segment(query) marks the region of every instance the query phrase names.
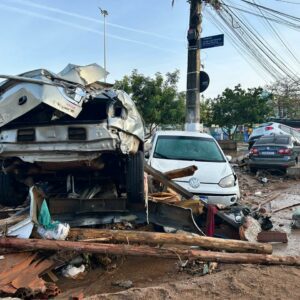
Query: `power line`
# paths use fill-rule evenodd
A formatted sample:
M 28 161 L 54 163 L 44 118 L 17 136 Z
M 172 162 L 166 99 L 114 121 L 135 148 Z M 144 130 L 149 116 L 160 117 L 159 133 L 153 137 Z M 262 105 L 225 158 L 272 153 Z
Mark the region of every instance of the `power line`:
M 231 32 L 230 37 L 235 48 L 241 48 L 245 54 L 243 56 L 255 61 L 260 67 L 272 77 L 277 80 L 284 75 L 292 79 L 299 78 L 295 71 L 290 68 L 286 62 L 280 56 L 265 40 L 261 35 L 247 20 L 242 18 L 242 16 L 238 16 L 225 2 L 221 0 L 222 8 L 216 12 L 224 24 L 222 27 L 226 27 Z M 271 28 L 272 32 L 276 35 L 277 39 L 283 43 L 282 39 L 274 27 Z M 261 18 L 265 19 L 267 13 L 262 14 L 260 10 L 258 14 Z M 289 49 L 291 55 L 293 55 L 292 51 Z M 257 8 L 257 4 L 253 7 Z
M 235 6 L 229 5 L 224 3 L 223 5 L 225 6 L 241 12 L 255 16 L 260 18 L 264 18 L 268 20 L 278 24 L 287 26 L 298 31 L 300 30 L 300 25 L 298 25 L 296 24 L 279 17 L 268 12 L 265 12 L 265 16 L 263 16 L 260 14 L 248 10 L 244 8 L 240 8 Z M 268 15 L 270 16 L 267 16 Z
M 288 76 L 292 78 L 292 77 L 297 76 L 296 75 L 279 56 L 270 46 L 263 38 L 257 30 L 250 24 L 247 25 L 244 21 L 233 12 L 229 10 L 229 14 L 234 16 L 242 26 L 244 26 L 243 30 L 248 33 L 248 37 L 251 39 L 255 46 L 259 48 L 262 53 L 276 65 L 278 69 L 279 69 L 283 72 Z
M 299 64 L 300 64 L 300 61 L 298 59 L 291 50 L 286 41 L 284 41 L 282 37 L 279 34 L 275 28 L 269 21 L 267 18 L 265 18 L 264 12 L 258 7 L 259 12 L 262 14 L 265 20 L 265 21 L 270 28 L 272 32 L 273 32 L 275 36 L 279 41 L 281 45 L 285 48 L 294 60 L 296 62 Z M 251 0 L 254 2 L 255 4 L 255 0 Z
M 295 16 L 294 16 L 281 12 L 278 11 L 265 6 L 256 4 L 246 0 L 240 0 L 243 2 L 253 6 L 259 7 L 265 10 L 270 11 L 272 12 L 286 17 L 289 18 L 300 21 L 300 18 Z
M 300 3 L 299 2 L 295 2 L 284 0 L 276 0 L 274 1 L 287 3 L 291 4 L 300 5 Z

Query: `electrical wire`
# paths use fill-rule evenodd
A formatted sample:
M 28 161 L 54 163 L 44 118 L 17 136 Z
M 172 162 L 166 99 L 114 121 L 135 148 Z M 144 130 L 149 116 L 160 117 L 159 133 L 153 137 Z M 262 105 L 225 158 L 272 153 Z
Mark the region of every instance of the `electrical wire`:
M 279 15 L 286 16 L 284 17 L 292 19 L 295 20 L 300 21 L 300 18 L 295 16 L 290 15 L 282 12 L 280 12 L 271 8 L 261 5 L 255 4 L 247 0 L 240 0 L 243 2 L 253 6 L 260 7 L 260 8 L 271 12 Z
M 242 16 L 236 14 L 232 9 L 233 7 L 221 0 L 222 9 L 215 11 L 221 21 L 222 26 L 211 13 L 209 19 L 213 19 L 216 26 L 223 29 L 226 27 L 227 34 L 230 32 L 229 36 L 235 48 L 241 50 L 239 53 L 243 52 L 243 56 L 249 63 L 249 59 L 256 62 L 255 67 L 256 71 L 259 64 L 259 70 L 262 70 L 270 75 L 273 79 L 277 80 L 285 76 L 286 76 L 292 80 L 296 80 L 299 78 L 297 74 L 282 57 L 280 57 L 279 53 L 272 48 L 255 28 Z M 276 19 L 280 18 L 274 12 L 274 10 L 262 13 L 262 6 L 254 2 L 252 6 L 259 10 L 257 14 L 266 21 L 268 17 L 267 14 L 275 14 Z M 279 34 L 273 26 L 271 26 L 267 23 L 268 27 L 280 42 L 282 44 L 284 44 L 283 38 Z M 289 47 L 285 45 L 287 48 L 290 55 L 298 62 L 298 60 Z M 242 0 L 243 2 L 250 3 L 252 2 Z M 282 20 L 284 22 L 290 22 L 283 19 Z M 252 13 L 253 11 L 246 10 Z M 245 10 L 243 6 L 241 9 Z
M 261 13 L 264 18 L 267 25 L 271 30 L 272 33 L 274 33 L 275 37 L 283 47 L 287 50 L 291 57 L 296 63 L 300 65 L 300 61 L 298 59 L 294 54 L 290 48 L 290 47 L 287 42 L 288 41 L 285 41 L 283 37 L 282 38 L 276 29 L 265 16 L 263 11 L 258 7 L 257 8 L 260 13 Z M 255 0 L 251 0 L 255 3 L 256 5 Z

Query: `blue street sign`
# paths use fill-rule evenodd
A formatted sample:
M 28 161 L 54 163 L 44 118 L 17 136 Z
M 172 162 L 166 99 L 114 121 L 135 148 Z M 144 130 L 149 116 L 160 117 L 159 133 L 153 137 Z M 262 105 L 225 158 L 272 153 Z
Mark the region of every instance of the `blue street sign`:
M 200 49 L 212 48 L 213 47 L 223 46 L 224 44 L 224 34 L 220 34 L 220 35 L 211 36 L 202 38 L 200 40 Z

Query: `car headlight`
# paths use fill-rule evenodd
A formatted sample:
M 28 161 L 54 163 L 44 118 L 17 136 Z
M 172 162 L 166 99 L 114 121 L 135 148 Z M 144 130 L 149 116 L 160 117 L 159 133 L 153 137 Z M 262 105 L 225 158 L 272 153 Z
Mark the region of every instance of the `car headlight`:
M 232 174 L 220 180 L 219 185 L 220 186 L 223 188 L 233 187 L 235 184 L 235 176 Z

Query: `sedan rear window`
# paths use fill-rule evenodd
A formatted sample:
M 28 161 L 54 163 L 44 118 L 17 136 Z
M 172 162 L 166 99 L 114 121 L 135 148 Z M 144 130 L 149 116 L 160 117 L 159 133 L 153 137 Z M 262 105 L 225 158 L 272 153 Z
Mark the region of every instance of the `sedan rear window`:
M 153 157 L 154 156 L 156 158 L 182 160 L 188 160 L 214 162 L 226 162 L 222 153 L 214 140 L 209 138 L 190 137 L 182 136 L 160 136 L 158 137 Z

